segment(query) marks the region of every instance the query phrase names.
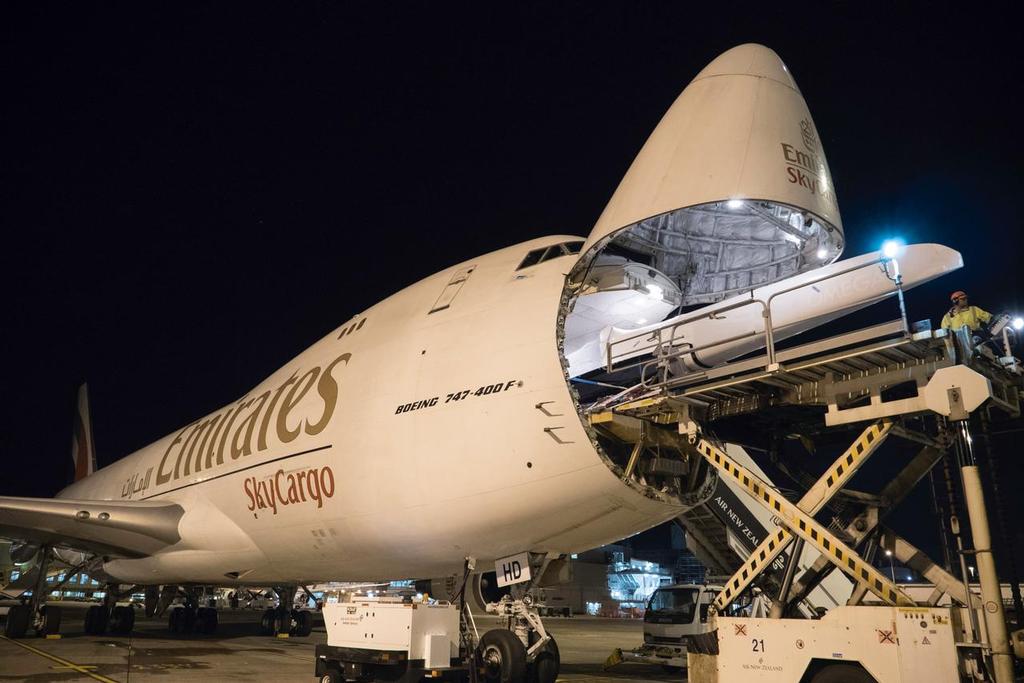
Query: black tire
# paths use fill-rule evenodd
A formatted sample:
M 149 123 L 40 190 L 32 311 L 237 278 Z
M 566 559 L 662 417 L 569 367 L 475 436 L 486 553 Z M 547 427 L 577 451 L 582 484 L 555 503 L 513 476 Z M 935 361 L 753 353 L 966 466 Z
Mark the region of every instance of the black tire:
M 292 618 L 295 624 L 290 634 L 297 637 L 307 637 L 311 634 L 312 628 L 312 615 L 309 611 L 299 610 L 295 610 L 292 614 Z
M 185 607 L 181 609 L 182 613 L 182 633 L 188 634 L 194 632 L 197 615 L 197 610 L 193 607 Z
M 276 610 L 272 608 L 268 608 L 264 612 L 261 618 L 261 633 L 264 635 L 275 635 L 276 621 Z
M 136 614 L 134 606 L 125 606 L 124 611 L 125 616 L 123 620 L 126 634 L 132 632 L 134 629 Z
M 273 626 L 272 635 L 285 634 L 291 634 L 293 627 L 291 610 L 278 608 L 273 611 Z
M 498 629 L 489 630 L 481 638 L 476 650 L 476 655 L 481 671 L 481 680 L 490 682 L 509 683 L 525 683 L 527 674 L 526 657 L 526 648 L 514 633 L 506 629 Z
M 171 608 L 168 613 L 168 629 L 170 633 L 175 634 L 179 633 L 180 629 L 180 616 L 178 615 L 179 609 L 177 608 Z
M 191 632 L 195 617 L 195 612 L 186 607 L 174 607 L 169 611 L 168 623 L 170 632 L 174 634 L 185 634 Z
M 195 634 L 205 634 L 207 627 L 207 610 L 206 606 L 197 608 L 195 620 L 193 625 Z
M 24 604 L 18 604 L 10 607 L 8 611 L 4 628 L 4 635 L 9 638 L 14 639 L 24 638 L 27 633 L 31 617 L 31 609 L 30 605 Z
M 336 671 L 331 670 L 324 673 L 320 678 L 320 683 L 342 683 L 342 679 L 340 674 Z
M 36 632 L 37 637 L 44 637 L 51 634 L 59 634 L 60 630 L 62 612 L 60 606 L 43 605 L 40 609 L 39 617 L 37 621 Z
M 130 606 L 115 606 L 112 611 L 109 625 L 109 629 L 111 633 L 123 635 L 128 634 L 132 631 L 134 627 L 135 617 L 134 608 Z
M 217 612 L 214 608 L 205 607 L 199 609 L 196 616 L 195 627 L 196 632 L 202 634 L 212 634 L 216 632 L 219 620 Z
M 86 613 L 85 626 L 86 633 L 90 635 L 103 635 L 106 631 L 109 619 L 109 613 L 106 607 L 102 605 L 94 605 L 89 607 Z
M 874 678 L 861 667 L 848 664 L 831 664 L 825 666 L 821 669 L 810 679 L 810 683 L 877 683 Z
M 531 677 L 530 679 L 532 683 L 554 683 L 558 677 L 560 669 L 560 653 L 556 641 L 552 635 L 549 640 L 537 655 L 531 667 Z

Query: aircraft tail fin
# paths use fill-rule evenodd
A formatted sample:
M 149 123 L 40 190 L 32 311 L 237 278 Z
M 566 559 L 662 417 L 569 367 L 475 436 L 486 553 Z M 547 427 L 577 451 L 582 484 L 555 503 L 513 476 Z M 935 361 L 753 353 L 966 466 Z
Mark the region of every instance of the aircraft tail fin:
M 93 473 L 96 469 L 96 457 L 88 399 L 87 384 L 83 383 L 79 388 L 75 414 L 72 448 L 72 458 L 74 465 L 74 481 L 78 481 Z

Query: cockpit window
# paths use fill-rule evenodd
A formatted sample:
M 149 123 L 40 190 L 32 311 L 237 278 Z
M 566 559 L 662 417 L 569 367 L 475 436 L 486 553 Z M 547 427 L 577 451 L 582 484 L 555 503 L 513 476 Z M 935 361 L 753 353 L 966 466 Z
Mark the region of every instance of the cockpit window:
M 517 268 L 518 271 L 558 257 L 569 255 L 578 254 L 582 248 L 584 241 L 572 241 L 532 250 L 527 254 Z
M 518 267 L 517 270 L 519 270 L 530 267 L 539 263 L 547 248 L 542 248 L 530 251 L 523 260 Z
M 561 244 L 560 246 L 566 254 L 577 254 L 581 251 L 585 241 L 580 240 L 578 241 L 574 241 Z

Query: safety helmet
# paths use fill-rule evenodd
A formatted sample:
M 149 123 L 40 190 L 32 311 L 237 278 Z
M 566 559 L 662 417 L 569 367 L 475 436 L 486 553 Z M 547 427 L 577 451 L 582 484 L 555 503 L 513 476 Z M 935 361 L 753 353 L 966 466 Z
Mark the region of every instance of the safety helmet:
M 966 292 L 961 290 L 957 290 L 950 295 L 950 300 L 954 302 L 961 297 L 966 298 L 967 296 Z

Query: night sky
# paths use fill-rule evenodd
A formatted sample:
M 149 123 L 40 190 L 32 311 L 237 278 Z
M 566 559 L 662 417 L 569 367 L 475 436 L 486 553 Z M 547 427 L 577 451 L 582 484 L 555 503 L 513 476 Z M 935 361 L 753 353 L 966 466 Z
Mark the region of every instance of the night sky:
M 720 52 L 745 41 L 767 44 L 788 63 L 814 116 L 834 176 L 850 257 L 876 248 L 890 235 L 961 249 L 966 269 L 908 294 L 911 318 L 940 318 L 952 289 L 967 289 L 975 303 L 993 311 L 1024 311 L 1020 295 L 1021 171 L 1019 27 L 994 11 L 947 15 L 936 6 L 862 11 L 852 4 L 793 3 L 789 13 L 765 3 L 552 3 L 556 7 L 308 2 L 259 10 L 255 3 L 171 3 L 161 9 L 105 3 L 27 4 L 3 9 L 3 244 L 0 250 L 4 374 L 0 414 L 0 495 L 50 496 L 68 482 L 74 396 L 79 382 L 89 381 L 96 444 L 101 467 L 237 397 L 349 316 L 424 276 L 479 254 L 550 233 L 586 235 L 644 140 L 688 81 Z

